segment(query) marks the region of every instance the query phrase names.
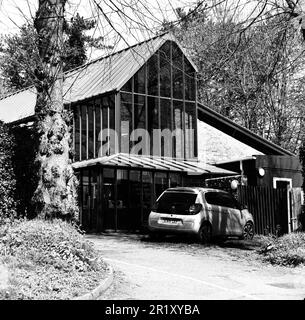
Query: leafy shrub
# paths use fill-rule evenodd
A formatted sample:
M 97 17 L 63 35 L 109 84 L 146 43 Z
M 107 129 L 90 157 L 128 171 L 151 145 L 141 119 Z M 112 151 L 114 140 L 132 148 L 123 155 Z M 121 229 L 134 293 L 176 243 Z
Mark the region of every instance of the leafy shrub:
M 59 220 L 48 221 L 35 219 L 33 220 L 16 220 L 11 224 L 0 227 L 0 255 L 17 257 L 19 261 L 29 261 L 35 265 L 50 266 L 67 272 L 74 271 L 84 271 L 97 270 L 100 266 L 97 253 L 89 242 L 84 239 L 83 235 L 78 232 L 74 226 L 66 222 Z
M 15 216 L 16 202 L 14 198 L 15 194 L 16 184 L 12 160 L 14 145 L 14 140 L 12 136 L 9 132 L 6 126 L 0 121 L 0 223 L 8 219 L 12 219 Z
M 258 251 L 264 255 L 264 260 L 274 264 L 288 266 L 296 266 L 301 264 L 305 264 L 305 232 L 292 232 L 294 233 L 287 234 L 283 236 L 278 238 L 272 237 L 264 237 L 261 242 L 263 247 Z

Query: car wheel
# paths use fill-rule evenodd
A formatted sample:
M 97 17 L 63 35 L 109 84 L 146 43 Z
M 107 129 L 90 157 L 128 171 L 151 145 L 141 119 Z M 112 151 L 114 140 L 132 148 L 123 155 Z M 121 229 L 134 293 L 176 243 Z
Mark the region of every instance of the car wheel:
M 247 222 L 244 227 L 243 232 L 243 239 L 248 240 L 252 240 L 254 236 L 254 227 L 252 222 Z
M 208 223 L 204 223 L 199 230 L 198 235 L 199 241 L 204 244 L 207 244 L 211 242 L 212 236 L 212 228 L 210 224 Z

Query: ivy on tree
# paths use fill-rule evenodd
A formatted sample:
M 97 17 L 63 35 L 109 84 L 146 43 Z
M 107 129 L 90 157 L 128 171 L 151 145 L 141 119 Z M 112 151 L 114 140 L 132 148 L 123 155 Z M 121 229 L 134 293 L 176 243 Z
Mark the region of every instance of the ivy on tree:
M 57 218 L 70 219 L 78 215 L 77 192 L 77 180 L 73 172 L 71 156 L 71 127 L 69 123 L 71 117 L 64 108 L 63 99 L 63 56 L 65 43 L 64 40 L 64 15 L 66 0 L 39 0 L 39 6 L 34 23 L 38 38 L 38 44 L 40 63 L 35 71 L 37 80 L 35 84 L 37 92 L 37 99 L 35 109 L 35 130 L 37 137 L 37 146 L 36 161 L 38 181 L 37 187 L 34 194 L 33 199 L 37 216 L 48 219 Z

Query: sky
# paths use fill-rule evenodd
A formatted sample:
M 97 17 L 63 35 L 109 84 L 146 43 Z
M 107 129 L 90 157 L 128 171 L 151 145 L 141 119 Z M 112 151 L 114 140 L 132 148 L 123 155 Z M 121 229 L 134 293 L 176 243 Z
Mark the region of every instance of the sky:
M 175 9 L 179 7 L 188 9 L 192 5 L 196 4 L 196 0 L 68 0 L 66 7 L 66 15 L 69 20 L 77 12 L 86 18 L 95 18 L 98 22 L 96 28 L 90 32 L 94 37 L 103 36 L 105 45 L 115 47 L 110 50 L 118 50 L 149 38 L 155 34 L 164 20 L 176 20 Z M 38 5 L 38 0 L 0 0 L 0 35 L 10 34 L 18 32 L 20 26 L 34 18 Z M 254 14 L 253 9 L 259 0 L 207 0 L 211 6 L 216 2 L 223 1 L 223 9 L 232 10 L 237 8 L 236 15 L 237 19 L 244 19 Z M 89 60 L 110 53 L 104 50 L 95 50 L 89 52 Z M 97 8 L 94 2 L 100 4 L 103 14 Z M 122 12 L 124 12 L 124 18 L 122 18 Z
M 186 7 L 190 0 L 186 1 L 170 0 L 155 0 L 153 1 L 143 0 L 69 0 L 66 9 L 66 15 L 69 20 L 77 11 L 86 18 L 94 18 L 99 22 L 95 30 L 90 31 L 97 37 L 101 35 L 105 37 L 106 45 L 117 46 L 120 33 L 124 39 L 119 45 L 125 47 L 153 36 L 158 27 L 164 19 L 170 20 L 175 19 L 174 7 Z M 33 19 L 38 6 L 38 0 L 0 0 L 2 3 L 0 9 L 0 34 L 8 34 L 17 33 L 20 27 L 26 22 Z M 119 7 L 129 19 L 123 19 L 121 14 L 115 12 Z M 100 4 L 104 14 L 95 6 L 94 1 Z M 108 25 L 110 20 L 112 25 Z

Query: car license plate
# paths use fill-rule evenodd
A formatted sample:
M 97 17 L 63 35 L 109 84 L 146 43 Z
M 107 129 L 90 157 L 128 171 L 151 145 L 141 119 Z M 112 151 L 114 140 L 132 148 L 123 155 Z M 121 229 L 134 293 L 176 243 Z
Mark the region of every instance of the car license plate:
M 182 224 L 182 221 L 181 220 L 177 220 L 171 219 L 162 218 L 161 221 L 161 223 L 171 224 L 173 225 L 177 225 Z

